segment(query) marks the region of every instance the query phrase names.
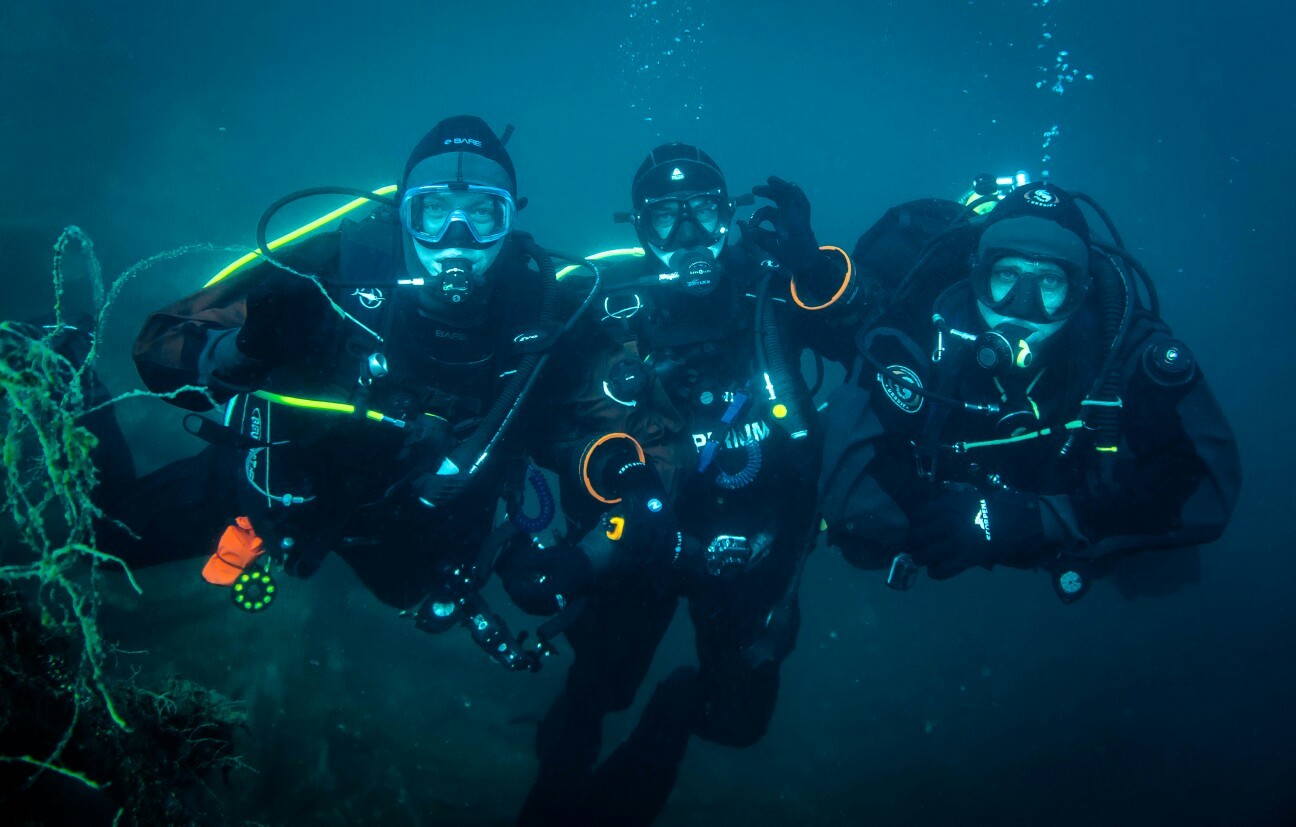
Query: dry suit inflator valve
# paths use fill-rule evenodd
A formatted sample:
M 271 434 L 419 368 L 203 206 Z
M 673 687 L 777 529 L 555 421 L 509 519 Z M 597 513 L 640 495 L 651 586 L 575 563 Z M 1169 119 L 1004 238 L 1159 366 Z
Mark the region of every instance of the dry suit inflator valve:
M 1195 359 L 1191 351 L 1183 342 L 1176 339 L 1168 339 L 1150 344 L 1144 351 L 1142 361 L 1145 372 L 1155 382 L 1166 387 L 1177 387 L 1188 383 L 1194 378 L 1196 365 Z

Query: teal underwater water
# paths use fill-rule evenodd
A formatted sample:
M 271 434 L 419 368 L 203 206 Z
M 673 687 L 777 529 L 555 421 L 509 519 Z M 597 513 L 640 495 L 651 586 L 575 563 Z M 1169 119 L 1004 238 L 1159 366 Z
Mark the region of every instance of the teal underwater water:
M 979 571 L 898 594 L 821 548 L 807 566 L 800 645 L 784 666 L 780 706 L 766 739 L 742 752 L 693 741 L 661 824 L 1175 823 L 1286 824 L 1296 818 L 1296 669 L 1289 658 L 1296 615 L 1290 533 L 1295 452 L 1284 426 L 1296 401 L 1289 220 L 1296 169 L 1296 72 L 1282 55 L 1296 23 L 1290 4 L 1033 0 L 719 4 L 710 0 L 458 4 L 402 1 L 337 8 L 297 2 L 87 3 L 13 0 L 1 5 L 0 253 L 6 285 L 0 318 L 30 318 L 49 305 L 49 245 L 73 222 L 93 236 L 110 275 L 155 252 L 190 244 L 248 245 L 261 208 L 289 190 L 326 183 L 372 188 L 395 180 L 410 146 L 440 117 L 466 111 L 518 128 L 510 146 L 529 205 L 519 221 L 548 247 L 583 252 L 630 244 L 633 235 L 609 216 L 627 205 L 630 174 L 651 145 L 675 139 L 698 143 L 717 159 L 738 191 L 777 173 L 806 187 L 820 240 L 848 245 L 891 204 L 921 196 L 958 196 L 976 172 L 1027 169 L 1098 197 L 1158 283 L 1166 319 L 1195 350 L 1238 434 L 1247 479 L 1230 531 L 1204 553 L 1202 583 L 1171 596 L 1128 602 L 1103 585 L 1074 606 L 1059 604 L 1042 575 Z M 487 661 L 462 633 L 427 637 L 364 593 L 345 566 L 332 559 L 314 580 L 285 582 L 280 602 L 263 615 L 243 615 L 197 577 L 200 560 L 141 572 L 142 598 L 114 584 L 104 626 L 146 676 L 185 675 L 245 702 L 252 723 L 239 748 L 257 770 L 214 783 L 229 819 L 267 824 L 507 824 L 535 770 L 530 739 L 567 665 L 562 653 L 539 675 L 509 675 Z M 104 336 L 101 372 L 114 391 L 137 387 L 128 347 L 146 312 L 196 288 L 229 257 L 211 252 L 164 263 L 128 287 Z M 144 399 L 119 409 L 142 471 L 196 449 L 172 407 Z M 691 657 L 692 635 L 680 613 L 645 687 Z M 630 730 L 632 713 L 610 722 L 605 743 Z

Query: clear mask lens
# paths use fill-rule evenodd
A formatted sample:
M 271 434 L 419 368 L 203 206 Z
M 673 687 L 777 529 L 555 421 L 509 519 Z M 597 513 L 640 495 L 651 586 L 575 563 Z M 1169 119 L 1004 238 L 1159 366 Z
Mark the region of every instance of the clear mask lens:
M 661 243 L 662 248 L 668 250 L 673 249 L 682 227 L 686 222 L 692 222 L 709 245 L 721 231 L 723 204 L 718 192 L 674 195 L 647 201 L 643 207 L 642 220 Z
M 983 287 L 987 304 L 998 312 L 1012 317 L 1041 322 L 1050 321 L 1065 311 L 1073 309 L 1074 301 L 1068 301 L 1080 291 L 1072 290 L 1068 274 L 1060 268 L 1026 269 L 1008 264 L 997 263 L 988 269 Z
M 489 244 L 504 238 L 511 230 L 516 207 L 512 196 L 505 190 L 474 185 L 446 184 L 412 188 L 405 193 L 401 205 L 401 216 L 405 231 L 417 240 L 433 245 L 445 243 L 453 228 L 462 226 L 476 243 Z M 462 231 L 452 235 L 463 236 Z

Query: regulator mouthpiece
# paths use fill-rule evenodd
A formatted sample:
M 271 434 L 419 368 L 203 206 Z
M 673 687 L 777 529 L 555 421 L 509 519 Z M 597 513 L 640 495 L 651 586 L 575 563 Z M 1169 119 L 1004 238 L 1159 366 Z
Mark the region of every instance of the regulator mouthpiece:
M 1024 369 L 1029 368 L 1035 356 L 1028 343 L 1032 330 L 1014 324 L 1002 324 L 978 336 L 974 345 L 977 363 L 983 368 L 998 375 L 1008 373 L 1015 369 Z
M 709 248 L 692 248 L 677 251 L 670 258 L 669 264 L 675 277 L 673 281 L 678 288 L 686 293 L 696 296 L 705 296 L 711 294 L 719 284 L 720 266 Z
M 441 260 L 440 286 L 442 297 L 453 304 L 461 303 L 471 297 L 473 289 L 472 270 L 472 263 L 464 258 L 449 258 Z

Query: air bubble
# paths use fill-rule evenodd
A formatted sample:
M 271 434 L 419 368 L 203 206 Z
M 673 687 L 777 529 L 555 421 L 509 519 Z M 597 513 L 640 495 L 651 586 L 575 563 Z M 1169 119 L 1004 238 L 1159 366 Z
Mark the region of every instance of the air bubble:
M 637 0 L 630 4 L 630 24 L 628 33 L 621 43 L 623 98 L 642 116 L 645 123 L 654 123 L 653 130 L 659 137 L 667 131 L 677 132 L 683 124 L 698 120 L 703 90 L 700 74 L 703 68 L 701 35 L 708 21 L 700 19 L 709 9 L 692 0 Z

